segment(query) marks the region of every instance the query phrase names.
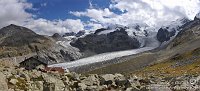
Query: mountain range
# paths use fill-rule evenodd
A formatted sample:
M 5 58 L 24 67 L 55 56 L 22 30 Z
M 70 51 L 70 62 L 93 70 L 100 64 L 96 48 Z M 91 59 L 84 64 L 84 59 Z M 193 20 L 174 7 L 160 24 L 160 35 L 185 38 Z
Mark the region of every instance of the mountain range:
M 152 77 L 150 76 L 159 77 L 177 77 L 187 75 L 198 75 L 200 67 L 199 68 L 200 56 L 200 27 L 200 19 L 196 17 L 195 18 L 195 19 L 184 24 L 180 27 L 178 29 L 179 32 L 176 35 L 172 40 L 163 47 L 161 48 L 157 48 L 153 50 L 145 52 L 130 56 L 118 59 L 119 60 L 124 60 L 122 61 L 117 63 L 111 64 L 105 65 L 107 66 L 97 68 L 92 70 L 90 70 L 86 73 L 98 74 L 115 73 L 122 73 L 128 75 L 138 75 L 142 77 Z M 171 36 L 169 32 L 169 31 L 165 32 L 162 33 L 166 33 L 160 35 L 164 35 L 166 34 L 165 39 L 168 34 L 168 36 Z M 166 31 L 161 28 L 159 31 Z M 158 32 L 157 35 L 157 39 L 159 35 L 159 33 Z M 169 38 L 168 38 L 165 40 L 169 40 Z
M 114 65 L 123 65 L 132 60 L 136 60 L 141 59 L 142 63 L 137 64 L 137 67 L 123 68 L 124 66 L 116 66 L 121 68 L 124 72 L 141 68 L 145 66 L 151 65 L 161 61 L 161 60 L 172 59 L 178 55 L 185 55 L 186 51 L 194 51 L 198 50 L 199 39 L 199 28 L 200 20 L 197 15 L 194 20 L 189 20 L 184 18 L 170 23 L 160 27 L 156 33 L 154 29 L 148 28 L 147 24 L 137 24 L 130 26 L 114 25 L 99 29 L 92 33 L 86 33 L 86 31 L 79 31 L 78 33 L 68 32 L 70 33 L 60 34 L 56 33 L 52 36 L 40 35 L 27 28 L 19 26 L 12 24 L 1 29 L 0 30 L 0 59 L 4 59 L 12 60 L 18 63 L 32 56 L 37 55 L 46 59 L 47 59 L 49 64 L 66 63 L 89 57 L 92 58 L 97 55 L 105 54 L 104 56 L 116 53 L 115 57 L 110 58 L 121 58 L 123 59 L 126 55 L 129 61 L 117 63 L 113 62 L 104 68 L 98 67 L 94 69 L 100 70 L 104 70 L 104 72 L 116 72 L 111 69 L 116 69 Z M 100 72 L 93 69 L 91 72 Z M 131 55 L 138 52 L 137 56 Z M 114 67 L 107 70 L 108 66 Z M 149 57 L 154 59 L 148 61 Z M 129 64 L 125 66 L 129 67 L 131 63 Z M 120 70 L 116 70 L 117 72 L 121 72 Z M 130 53 L 132 49 L 133 53 Z M 150 49 L 154 50 L 148 51 Z

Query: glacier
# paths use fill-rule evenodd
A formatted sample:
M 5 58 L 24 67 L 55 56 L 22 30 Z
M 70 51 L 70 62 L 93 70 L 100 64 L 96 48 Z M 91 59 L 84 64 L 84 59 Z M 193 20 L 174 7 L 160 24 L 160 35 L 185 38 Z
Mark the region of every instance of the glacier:
M 121 57 L 128 56 L 135 54 L 136 54 L 147 51 L 157 48 L 160 44 L 155 37 L 156 36 L 152 36 L 150 37 L 145 40 L 148 43 L 144 46 L 146 47 L 140 47 L 142 48 L 128 50 L 122 51 L 112 52 L 104 53 L 92 56 L 85 58 L 79 59 L 71 62 L 61 63 L 50 65 L 48 66 L 51 67 L 61 67 L 65 69 L 78 67 L 80 66 L 87 65 L 99 62 L 107 61 L 117 58 Z M 64 46 L 69 47 L 69 42 L 59 42 Z
M 120 57 L 127 56 L 139 53 L 150 50 L 154 49 L 156 47 L 146 47 L 142 48 L 130 50 L 115 52 L 106 53 L 100 54 L 85 58 L 80 59 L 72 62 L 62 63 L 57 64 L 49 65 L 49 67 L 61 67 L 65 69 L 70 68 L 78 67 L 79 66 L 86 65 L 94 63 L 101 62 L 109 60 Z

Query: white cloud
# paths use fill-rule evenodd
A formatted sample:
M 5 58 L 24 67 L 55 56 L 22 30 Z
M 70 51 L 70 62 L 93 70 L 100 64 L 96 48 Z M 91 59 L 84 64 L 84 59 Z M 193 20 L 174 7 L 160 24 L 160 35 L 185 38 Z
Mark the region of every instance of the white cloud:
M 24 2 L 26 1 L 18 0 L 0 0 L 0 7 L 1 11 L 0 16 L 0 27 L 3 27 L 12 23 L 21 25 L 24 22 L 30 19 L 32 16 L 31 14 L 26 12 L 26 11 L 24 10 L 29 9 L 33 6 L 31 4 Z
M 194 19 L 195 15 L 199 12 L 200 8 L 200 1 L 198 0 L 111 0 L 112 2 L 109 7 L 110 8 L 100 9 L 87 9 L 86 11 L 82 12 L 70 12 L 73 14 L 80 17 L 82 16 L 86 16 L 90 18 L 91 18 L 90 21 L 94 21 L 103 25 L 111 24 L 130 25 L 137 23 L 145 23 L 150 26 L 153 27 L 159 27 L 169 22 L 174 21 L 180 18 L 186 17 L 189 19 Z M 116 14 L 113 12 L 112 11 L 114 10 L 118 10 L 122 12 L 122 14 Z
M 84 12 L 76 12 L 78 11 L 74 12 L 69 12 L 72 14 L 79 17 L 84 16 L 86 16 L 92 19 L 93 21 L 106 23 L 108 21 L 105 19 L 108 19 L 116 16 L 116 14 L 112 12 L 107 8 L 103 9 L 88 9 Z
M 36 19 L 38 20 L 33 20 L 28 22 L 25 26 L 31 29 L 32 29 L 38 33 L 46 35 L 51 35 L 55 33 L 59 33 L 62 34 L 68 32 L 77 32 L 81 30 L 84 30 L 84 26 L 82 22 L 78 19 L 78 20 L 67 19 L 63 21 L 63 20 L 50 21 L 45 19 Z
M 40 34 L 48 35 L 52 35 L 54 33 L 58 33 L 62 34 L 64 33 L 74 31 L 72 32 L 77 32 L 80 30 L 84 30 L 84 23 L 79 19 L 74 20 L 72 19 L 60 20 L 50 21 L 45 19 L 39 18 L 41 19 L 35 19 L 33 18 L 35 15 L 26 12 L 26 9 L 33 9 L 32 6 L 33 5 L 29 3 L 28 4 L 26 0 L 0 0 L 0 6 L 1 10 L 0 17 L 0 28 L 1 28 L 10 24 L 15 24 L 27 27 L 31 29 Z M 43 3 L 42 6 L 46 6 L 47 4 Z
M 113 2 L 106 8 L 95 8 L 91 1 L 90 0 L 90 5 L 89 9 L 86 9 L 86 11 L 71 11 L 70 13 L 76 16 L 81 17 L 85 17 L 85 16 L 90 18 L 90 20 L 86 22 L 82 22 L 80 19 L 76 19 L 56 20 L 52 21 L 44 19 L 34 19 L 34 15 L 30 13 L 26 12 L 26 9 L 33 9 L 31 4 L 26 2 L 28 1 L 24 0 L 0 0 L 0 6 L 1 10 L 0 17 L 0 28 L 13 23 L 14 24 L 25 26 L 31 29 L 32 29 L 38 33 L 51 35 L 54 33 L 65 33 L 71 31 L 78 32 L 76 31 L 83 30 L 85 26 L 86 27 L 90 27 L 89 31 L 90 30 L 95 30 L 104 26 L 112 24 L 128 25 L 132 25 L 136 23 L 145 23 L 153 27 L 158 27 L 182 17 L 186 17 L 190 19 L 193 19 L 195 15 L 199 12 L 200 8 L 200 1 L 198 0 L 110 0 Z M 114 11 L 118 10 L 122 12 L 121 14 L 114 12 Z M 43 4 L 44 7 L 47 4 Z
M 93 8 L 92 0 L 89 0 L 89 8 Z
M 98 29 L 103 28 L 102 24 L 99 24 L 94 22 L 90 22 L 85 25 L 88 27 L 89 27 L 91 28 L 87 30 L 91 31 L 94 31 Z

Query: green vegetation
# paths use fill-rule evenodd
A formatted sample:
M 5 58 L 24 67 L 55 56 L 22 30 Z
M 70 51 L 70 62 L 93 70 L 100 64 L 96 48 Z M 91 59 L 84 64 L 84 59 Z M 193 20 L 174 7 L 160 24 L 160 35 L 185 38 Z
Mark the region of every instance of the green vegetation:
M 168 59 L 163 62 L 152 65 L 144 68 L 145 69 L 139 70 L 137 71 L 132 73 L 132 74 L 142 76 L 150 76 L 148 75 L 158 76 L 163 77 L 161 76 L 168 77 L 173 77 L 185 75 L 191 75 L 200 74 L 200 48 L 198 48 L 191 51 L 187 52 L 183 54 L 178 54 Z

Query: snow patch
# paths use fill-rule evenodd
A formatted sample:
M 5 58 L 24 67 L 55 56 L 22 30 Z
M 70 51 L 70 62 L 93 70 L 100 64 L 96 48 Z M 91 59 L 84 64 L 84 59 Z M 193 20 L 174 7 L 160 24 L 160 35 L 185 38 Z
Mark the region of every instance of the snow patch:
M 106 30 L 102 31 L 99 33 L 98 34 L 98 35 L 107 34 L 111 33 L 112 32 L 117 31 L 114 29 L 110 30 Z

